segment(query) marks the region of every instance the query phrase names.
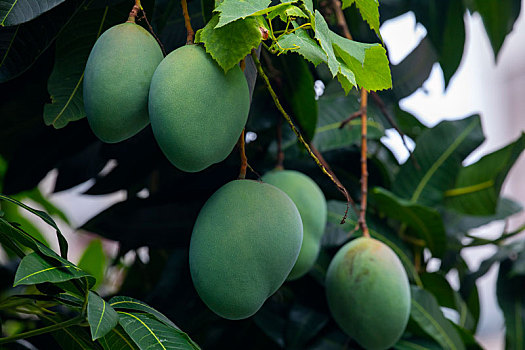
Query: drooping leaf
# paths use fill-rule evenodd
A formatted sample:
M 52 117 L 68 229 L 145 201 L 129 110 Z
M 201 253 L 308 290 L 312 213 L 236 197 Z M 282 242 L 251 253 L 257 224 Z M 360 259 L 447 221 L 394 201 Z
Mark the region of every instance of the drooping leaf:
M 398 65 L 392 65 L 391 71 L 393 83 L 393 92 L 398 100 L 408 96 L 409 96 L 422 86 L 429 76 L 434 64 L 438 59 L 437 55 L 428 37 L 424 37 L 420 42 L 417 47 L 413 49 L 411 53 L 406 56 Z
M 350 6 L 355 3 L 361 14 L 361 15 L 378 37 L 381 38 L 379 30 L 380 25 L 379 16 L 379 0 L 342 0 L 342 10 Z
M 251 17 L 244 20 L 239 20 L 228 24 L 220 28 L 214 29 L 220 19 L 215 15 L 202 30 L 197 31 L 195 38 L 195 43 L 203 43 L 207 52 L 214 58 L 222 69 L 226 72 L 232 68 L 251 52 L 251 50 L 258 47 L 262 39 L 257 19 Z
M 523 210 L 522 205 L 517 202 L 507 198 L 501 197 L 498 202 L 495 214 L 487 216 L 479 216 L 463 215 L 454 211 L 446 210 L 442 211 L 443 220 L 448 223 L 446 227 L 449 234 L 459 235 L 463 236 L 465 234 L 471 229 L 479 227 L 498 220 L 503 220 Z
M 115 349 L 124 350 L 140 350 L 140 349 L 119 324 L 116 327 L 112 329 L 103 337 L 97 340 L 102 346 L 106 350 L 111 350 Z
M 96 289 L 104 280 L 104 276 L 106 265 L 106 256 L 103 249 L 102 241 L 99 239 L 93 239 L 89 244 L 84 251 L 78 263 L 78 267 L 85 271 L 95 278 L 96 282 L 92 289 Z
M 85 328 L 78 326 L 74 326 L 61 329 L 52 333 L 53 337 L 63 350 L 101 350 L 101 347 L 96 343 L 91 341 L 89 334 Z M 65 320 L 55 316 L 46 315 L 42 316 L 47 324 L 52 325 L 65 321 Z
M 496 287 L 496 291 L 498 303 L 503 313 L 505 320 L 505 349 L 512 350 L 520 350 L 525 349 L 525 295 L 522 291 L 525 280 L 525 276 L 509 276 L 512 266 L 512 261 L 506 258 L 500 265 Z
M 90 290 L 88 295 L 87 318 L 90 328 L 92 339 L 95 340 L 105 336 L 110 331 L 118 324 L 119 316 L 112 306 L 95 293 Z
M 32 237 L 41 242 L 49 248 L 49 244 L 38 228 L 20 212 L 20 207 L 10 202 L 3 201 L 0 205 L 0 207 L 4 213 L 4 217 L 11 223 L 15 223 L 21 227 L 22 227 L 24 231 L 31 235 Z
M 150 316 L 144 314 L 119 311 L 119 323 L 133 341 L 138 345 L 140 349 L 150 349 L 154 350 L 159 349 L 163 350 L 182 349 L 195 350 L 199 348 L 186 334 L 175 328 L 170 327 Z
M 174 328 L 179 329 L 176 325 L 163 314 L 147 304 L 139 300 L 130 297 L 122 296 L 115 296 L 109 300 L 109 304 L 114 308 L 118 310 L 123 309 L 131 310 L 136 311 L 147 313 L 153 316 L 166 325 Z
M 494 56 L 497 57 L 506 37 L 512 30 L 515 22 L 520 14 L 521 8 L 521 1 L 519 0 L 500 1 L 496 0 L 475 0 L 472 2 L 473 6 L 473 10 L 477 11 L 481 16 L 488 36 L 494 52 Z
M 67 259 L 67 255 L 68 247 L 67 241 L 54 221 L 47 213 L 30 207 L 14 199 L 4 195 L 0 194 L 0 200 L 4 200 L 12 203 L 17 205 L 42 219 L 43 221 L 55 229 L 60 249 L 61 255 L 64 259 Z
M 451 323 L 445 318 L 436 301 L 433 295 L 423 289 L 412 286 L 411 290 L 412 300 L 410 316 L 413 321 L 440 345 L 443 349 L 452 350 L 465 350 L 465 347 L 457 331 Z
M 40 0 L 36 2 L 32 0 L 0 0 L 0 26 L 12 26 L 29 21 L 65 1 L 66 0 Z
M 411 161 L 404 163 L 396 177 L 393 186 L 393 193 L 403 198 L 426 205 L 435 205 L 443 200 L 444 192 L 451 187 L 461 167 L 461 162 L 484 140 L 479 117 L 477 115 L 454 121 L 444 121 L 422 133 L 416 141 L 416 148 L 413 153 L 417 166 Z
M 243 19 L 254 14 L 261 10 L 265 10 L 271 2 L 270 0 L 247 0 L 243 1 L 231 0 L 224 0 L 215 8 L 214 12 L 219 13 L 220 19 L 215 28 L 219 28 L 227 24 L 235 21 L 239 19 Z
M 500 191 L 503 183 L 508 173 L 522 152 L 525 148 L 525 133 L 519 139 L 503 148 L 485 156 L 475 163 L 461 169 L 458 174 L 454 187 L 449 189 L 445 192 L 446 206 L 464 214 L 473 215 L 481 215 L 486 216 L 495 214 Z
M 62 282 L 74 279 L 86 278 L 91 286 L 94 282 L 94 279 L 87 273 L 81 270 L 71 263 L 67 264 L 62 264 L 47 258 L 45 258 L 36 253 L 31 253 L 23 258 L 17 270 L 13 286 L 22 285 L 28 285 L 49 282 Z
M 301 127 L 304 136 L 308 142 L 314 137 L 318 116 L 317 102 L 315 98 L 314 80 L 307 63 L 300 57 L 296 55 L 285 55 L 276 59 L 276 66 L 283 74 L 282 85 L 280 91 L 289 106 L 289 111 L 294 119 Z
M 372 191 L 376 205 L 380 211 L 384 213 L 387 217 L 398 220 L 412 228 L 417 235 L 426 242 L 427 246 L 436 257 L 442 257 L 445 252 L 447 244 L 447 239 L 445 230 L 441 216 L 438 211 L 430 207 L 423 206 L 416 203 L 401 199 L 390 192 L 382 188 L 376 187 Z
M 104 8 L 85 11 L 81 11 L 75 15 L 70 23 L 66 25 L 57 40 L 54 67 L 48 82 L 48 90 L 51 96 L 51 103 L 44 106 L 44 122 L 57 128 L 65 127 L 71 121 L 75 121 L 85 117 L 85 113 L 82 95 L 84 69 L 90 52 L 97 38 L 101 35 L 102 31 L 107 25 L 108 6 Z

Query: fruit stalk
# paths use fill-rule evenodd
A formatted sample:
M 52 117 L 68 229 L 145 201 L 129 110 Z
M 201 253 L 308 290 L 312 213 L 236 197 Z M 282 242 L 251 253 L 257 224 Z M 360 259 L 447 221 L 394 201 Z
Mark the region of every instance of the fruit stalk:
M 345 197 L 347 201 L 347 208 L 341 222 L 344 223 L 346 219 L 348 210 L 348 203 L 353 202 L 347 190 L 340 182 L 336 181 L 330 172 L 325 167 L 314 153 L 308 143 L 304 139 L 302 135 L 280 103 L 278 98 L 270 83 L 270 82 L 262 67 L 261 63 L 258 58 L 255 49 L 252 49 L 251 54 L 253 60 L 256 66 L 258 73 L 263 79 L 266 86 L 277 108 L 281 113 L 299 140 L 306 149 L 311 158 L 312 158 L 324 174 L 329 177 L 331 181 L 335 184 L 338 189 Z
M 129 14 L 127 22 L 130 23 L 135 23 L 136 21 L 136 17 L 138 16 L 138 12 L 140 11 L 142 7 L 141 6 L 140 0 L 135 0 L 135 4 Z
M 182 9 L 185 23 L 185 25 L 187 32 L 187 39 L 186 44 L 193 44 L 194 42 L 194 31 L 191 25 L 189 13 L 188 14 L 187 1 L 185 0 L 181 0 Z
M 247 159 L 245 151 L 245 129 L 243 129 L 239 138 L 238 144 L 239 146 L 240 155 L 241 161 L 241 165 L 239 174 L 238 178 L 240 179 L 244 179 L 246 178 L 247 166 Z

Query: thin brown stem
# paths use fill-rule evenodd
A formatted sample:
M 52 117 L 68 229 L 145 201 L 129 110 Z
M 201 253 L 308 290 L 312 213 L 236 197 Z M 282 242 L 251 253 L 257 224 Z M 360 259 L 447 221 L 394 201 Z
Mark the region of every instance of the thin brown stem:
M 335 13 L 338 26 L 339 26 L 342 31 L 344 36 L 349 39 L 353 40 L 343 13 L 340 0 L 332 0 L 332 7 Z
M 360 117 L 361 117 L 362 111 L 360 110 L 355 112 L 354 113 L 340 123 L 339 128 L 340 129 L 344 128 L 344 126 L 351 122 L 351 121 L 356 119 Z
M 241 179 L 245 179 L 246 177 L 247 168 L 248 164 L 247 163 L 247 159 L 245 151 L 245 129 L 243 129 L 239 139 L 238 142 L 240 154 L 241 162 L 240 170 L 238 178 Z
M 193 28 L 192 28 L 189 14 L 187 6 L 187 1 L 185 0 L 181 0 L 182 9 L 187 33 L 187 37 L 186 44 L 193 44 L 194 42 L 194 33 Z
M 348 204 L 352 200 L 348 192 L 344 186 L 339 182 L 335 180 L 333 176 L 320 161 L 316 155 L 313 152 L 310 146 L 304 139 L 302 135 L 282 106 L 274 90 L 273 89 L 267 76 L 262 68 L 262 66 L 257 56 L 255 49 L 253 49 L 251 53 L 252 58 L 256 66 L 259 76 L 263 79 L 266 86 L 277 108 L 283 116 L 299 140 L 303 145 L 306 149 L 311 158 L 312 158 L 324 174 L 328 176 L 332 182 L 336 185 L 339 191 L 344 194 L 347 201 L 347 209 L 341 223 L 344 223 L 346 219 L 348 210 Z
M 367 102 L 368 92 L 363 87 L 361 90 L 361 103 L 360 107 L 361 111 L 361 198 L 360 213 L 358 221 L 359 226 L 363 232 L 363 236 L 370 237 L 366 221 L 367 195 L 368 181 L 367 158 Z
M 139 20 L 144 19 L 148 28 L 148 29 L 159 45 L 164 56 L 167 54 L 164 47 L 162 43 L 154 31 L 147 17 L 145 10 L 142 7 L 141 9 L 142 15 L 139 19 Z

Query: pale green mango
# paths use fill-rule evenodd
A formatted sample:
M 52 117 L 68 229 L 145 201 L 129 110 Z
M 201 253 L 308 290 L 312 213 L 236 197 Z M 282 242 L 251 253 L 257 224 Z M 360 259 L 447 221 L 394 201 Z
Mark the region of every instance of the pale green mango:
M 89 124 L 96 136 L 104 142 L 113 143 L 122 141 L 136 134 L 148 125 L 148 97 L 151 80 L 155 70 L 164 57 L 156 40 L 142 27 L 133 23 L 124 23 L 112 27 L 103 33 L 96 42 L 89 56 L 84 73 L 83 92 L 84 105 Z
M 247 82 L 241 69 L 237 66 L 225 73 L 201 46 L 193 45 L 186 45 L 175 50 L 166 57 L 158 67 L 152 79 L 149 100 L 150 119 L 155 138 L 166 157 L 180 170 L 191 172 L 201 171 L 211 165 L 223 161 L 231 152 L 238 140 L 247 120 L 250 104 L 249 92 Z
M 283 192 L 274 186 L 250 180 L 238 180 L 227 183 L 212 195 L 201 210 L 194 226 L 190 244 L 189 257 L 190 270 L 193 283 L 201 299 L 212 311 L 225 318 L 234 320 L 246 318 L 256 313 L 268 297 L 272 295 L 283 283 L 294 265 L 300 250 L 302 238 L 302 225 L 300 215 L 292 200 Z
M 292 200 L 295 204 L 301 216 L 303 227 L 303 240 L 299 256 L 291 272 L 287 279 L 292 280 L 299 278 L 308 272 L 314 264 L 318 256 L 320 249 L 320 241 L 325 229 L 327 214 L 327 204 L 323 193 L 316 183 L 309 177 L 299 172 L 290 170 L 275 170 L 266 174 L 262 177 L 262 181 L 273 185 L 284 191 Z
M 410 312 L 411 299 L 408 279 L 402 263 L 394 252 L 382 242 L 371 238 L 360 237 L 344 245 L 335 255 L 328 268 L 325 285 L 329 307 L 333 317 L 339 326 L 365 349 L 376 350 L 388 349 L 398 341 L 406 328 Z

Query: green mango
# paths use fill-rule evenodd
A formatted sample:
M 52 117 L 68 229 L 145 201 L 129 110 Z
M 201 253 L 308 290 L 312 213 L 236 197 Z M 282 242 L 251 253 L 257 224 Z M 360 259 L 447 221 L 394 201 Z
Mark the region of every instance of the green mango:
M 284 283 L 296 260 L 300 250 L 302 238 L 302 225 L 300 215 L 292 200 L 282 191 L 271 185 L 250 180 L 235 180 L 223 186 L 209 198 L 201 210 L 194 226 L 190 244 L 189 255 L 190 271 L 194 286 L 203 302 L 213 311 L 222 317 L 234 320 L 246 318 L 256 313 L 267 299 Z
M 179 169 L 188 172 L 199 172 L 211 165 L 222 161 L 231 153 L 246 123 L 250 106 L 249 90 L 244 74 L 237 65 L 225 74 L 213 59 L 200 45 L 185 45 L 170 53 L 159 65 L 152 79 L 149 98 L 149 110 L 151 123 L 154 135 L 165 156 Z
M 409 318 L 411 301 L 410 291 L 408 278 L 401 262 L 395 253 L 383 243 L 372 238 L 360 237 L 344 245 L 335 255 L 328 268 L 325 285 L 329 307 L 332 315 L 339 326 L 365 349 L 380 350 L 389 348 L 399 340 L 405 329 Z
M 303 240 L 299 256 L 294 266 L 287 279 L 292 280 L 299 278 L 308 272 L 314 264 L 318 256 L 320 249 L 320 241 L 325 229 L 327 214 L 327 207 L 326 200 L 323 193 L 316 183 L 309 177 L 299 172 L 290 170 L 275 170 L 265 174 L 261 180 L 277 187 L 286 193 L 292 200 L 295 204 L 301 216 L 303 227 Z
M 110 28 L 101 35 L 96 42 L 89 56 L 84 73 L 83 92 L 84 105 L 90 127 L 98 138 L 107 143 L 115 143 L 126 139 L 136 134 L 149 124 L 148 113 L 148 96 L 151 79 L 155 70 L 163 58 L 163 54 L 156 40 L 142 27 L 133 23 L 123 23 Z

